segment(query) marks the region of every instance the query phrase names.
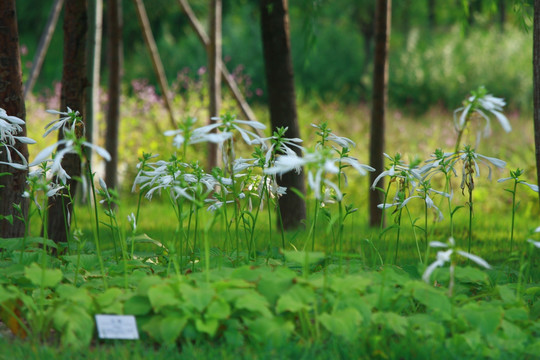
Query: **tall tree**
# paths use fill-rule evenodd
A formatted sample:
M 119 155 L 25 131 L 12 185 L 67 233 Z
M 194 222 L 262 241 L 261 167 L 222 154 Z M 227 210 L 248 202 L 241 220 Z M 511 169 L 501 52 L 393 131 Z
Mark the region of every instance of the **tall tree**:
M 55 0 L 51 9 L 48 20 L 41 38 L 40 39 L 37 50 L 32 63 L 30 74 L 24 88 L 24 94 L 25 98 L 31 93 L 40 71 L 49 45 L 53 35 L 64 1 L 65 0 Z
M 279 127 L 288 127 L 286 136 L 292 138 L 300 137 L 297 114 L 291 51 L 288 9 L 288 0 L 260 0 L 260 5 L 263 51 L 271 125 L 273 130 Z M 279 201 L 284 229 L 297 228 L 306 217 L 305 201 L 290 189 L 294 188 L 305 194 L 304 175 L 293 172 L 289 172 L 278 178 L 278 183 L 288 189 L 287 194 L 281 197 Z M 300 156 L 300 151 L 296 150 Z
M 371 119 L 370 140 L 370 164 L 378 173 L 384 170 L 384 158 L 383 154 L 385 146 L 385 114 L 387 99 L 388 69 L 388 61 L 389 41 L 391 25 L 391 0 L 377 0 L 375 15 L 375 47 L 374 60 L 373 83 L 373 93 Z M 382 192 L 377 191 L 371 191 L 369 197 L 370 226 L 375 226 L 381 223 L 382 217 L 382 213 L 377 207 L 383 200 Z M 375 171 L 370 174 L 370 180 L 372 184 L 378 175 Z M 379 182 L 379 186 L 384 188 L 383 182 Z
M 111 160 L 106 163 L 106 169 L 105 181 L 108 187 L 113 189 L 117 187 L 118 147 L 118 139 L 120 115 L 121 80 L 122 76 L 123 56 L 122 33 L 122 0 L 108 0 L 108 7 L 107 15 L 108 27 L 108 69 L 109 67 L 108 92 L 107 126 L 106 139 L 106 149 L 111 156 Z
M 212 122 L 211 117 L 219 116 L 221 105 L 221 76 L 222 42 L 222 4 L 221 0 L 211 0 L 210 5 L 210 36 L 207 54 L 208 54 L 209 80 L 209 93 L 210 97 L 209 108 L 209 123 Z M 208 142 L 208 167 L 211 169 L 218 165 L 218 147 L 216 143 Z
M 535 0 L 534 3 L 533 38 L 533 88 L 534 93 L 533 97 L 534 105 L 534 128 L 535 150 L 536 167 L 537 177 L 537 183 L 540 184 L 540 0 Z
M 4 109 L 8 115 L 15 116 L 24 120 L 26 116 L 25 106 L 23 93 L 22 74 L 15 0 L 1 0 L 0 5 L 0 107 Z M 23 216 L 27 216 L 28 200 L 22 197 L 26 184 L 27 170 L 19 170 L 10 166 L 0 165 L 0 173 L 7 173 L 0 177 L 0 215 L 7 216 L 14 214 L 13 204 L 19 204 L 23 212 Z M 23 236 L 25 230 L 24 223 L 15 218 L 12 226 L 7 220 L 0 220 L 0 237 L 9 238 Z M 28 160 L 28 149 L 26 144 L 16 141 L 15 148 Z M 0 148 L 0 161 L 7 161 L 7 152 Z M 26 128 L 22 125 L 22 132 L 18 135 L 25 136 Z
M 65 6 L 63 31 L 64 35 L 64 46 L 61 99 L 61 111 L 66 111 L 67 107 L 79 111 L 84 120 L 85 102 L 85 89 L 88 83 L 86 76 L 86 42 L 87 20 L 87 0 L 66 0 Z M 50 197 L 48 206 L 49 210 L 48 224 L 47 228 L 49 237 L 56 242 L 66 242 L 69 233 L 71 216 L 73 205 L 66 196 L 68 190 L 73 198 L 76 192 L 77 183 L 75 179 L 81 175 L 81 161 L 77 154 L 68 154 L 63 158 L 62 166 L 71 178 L 67 182 L 67 187 L 59 195 Z M 63 139 L 63 133 L 59 130 L 58 135 L 59 139 Z M 84 135 L 80 131 L 79 136 Z
M 99 90 L 100 80 L 101 58 L 102 37 L 103 23 L 103 0 L 89 0 L 88 7 L 88 16 L 89 20 L 88 24 L 87 67 L 87 76 L 90 82 L 90 88 L 86 94 L 86 112 L 85 116 L 86 128 L 86 137 L 88 141 L 92 143 L 94 138 L 94 133 L 96 129 L 96 117 L 99 112 Z M 91 152 L 87 153 L 88 161 L 91 161 Z

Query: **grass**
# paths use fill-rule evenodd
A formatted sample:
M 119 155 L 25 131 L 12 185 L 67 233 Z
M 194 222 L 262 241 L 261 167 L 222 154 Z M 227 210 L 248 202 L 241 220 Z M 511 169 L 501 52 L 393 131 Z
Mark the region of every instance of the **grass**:
M 155 196 L 152 201 L 143 200 L 137 228 L 138 241 L 134 259 L 114 260 L 113 236 L 105 225 L 107 218 L 101 213 L 102 253 L 97 253 L 93 244 L 93 213 L 84 205 L 78 205 L 76 210 L 83 243 L 82 251 L 70 250 L 75 257 L 49 260 L 52 268 L 24 267 L 41 256 L 33 249 L 21 255 L 19 262 L 3 261 L 1 270 L 7 277 L 0 282 L 0 299 L 5 311 L 19 308 L 8 301 L 18 299 L 30 313 L 35 300 L 42 310 L 28 316 L 28 324 L 38 328 L 31 341 L 23 343 L 0 336 L 0 342 L 22 358 L 113 358 L 177 357 L 230 358 L 391 357 L 431 358 L 444 353 L 449 358 L 469 356 L 484 342 L 480 358 L 512 357 L 509 338 L 519 330 L 523 335 L 515 354 L 527 358 L 534 355 L 534 337 L 539 334 L 537 298 L 538 264 L 526 240 L 531 229 L 538 226 L 538 194 L 519 189 L 513 253 L 509 254 L 511 195 L 504 191 L 509 185 L 494 182 L 509 173 L 495 168 L 491 182 L 482 169 L 474 190 L 474 230 L 471 252 L 489 261 L 495 268 L 484 272 L 468 266 L 467 259 L 452 259 L 456 282 L 454 293 L 447 297 L 442 291 L 419 280 L 427 265 L 422 229 L 423 201 L 411 202 L 401 221 L 399 255 L 396 263 L 396 228 L 391 228 L 382 234 L 367 225 L 367 197 L 369 185 L 366 178 L 351 175 L 343 203 L 359 208 L 344 221 L 342 248 L 337 247 L 339 228 L 331 217 L 338 212 L 338 204 L 327 203 L 320 213 L 316 228 L 315 254 L 301 251 L 312 247 L 309 235 L 302 229 L 285 233 L 285 248 L 281 248 L 281 235 L 274 230 L 270 240 L 268 218 L 260 216 L 254 234 L 256 252 L 246 253 L 248 237 L 241 223 L 236 234 L 241 246 L 234 252 L 232 242 L 226 245 L 225 231 L 203 207 L 199 212 L 198 244 L 182 269 L 175 261 L 183 257 L 173 251 L 178 223 L 169 201 Z M 129 194 L 137 160 L 132 154 L 159 150 L 165 159 L 172 152 L 169 144 L 155 128 L 168 129 L 163 110 L 154 103 L 142 123 L 132 102 L 127 100 L 120 147 L 122 189 L 117 214 L 119 235 L 130 240 L 127 216 L 137 208 L 136 195 Z M 388 154 L 401 152 L 407 164 L 417 157 L 425 160 L 437 147 L 452 148 L 455 140 L 450 114 L 435 108 L 419 119 L 397 111 L 389 111 L 387 138 Z M 367 160 L 368 108 L 326 104 L 313 99 L 300 105 L 300 123 L 305 136 L 311 123 L 328 122 L 336 134 L 350 136 L 358 145 L 352 154 L 362 162 Z M 144 341 L 131 343 L 91 341 L 89 352 L 78 352 L 67 346 L 62 353 L 46 341 L 48 334 L 39 333 L 49 318 L 57 337 L 62 333 L 62 343 L 80 346 L 89 333 L 72 326 L 93 326 L 92 313 L 119 313 L 137 314 Z M 534 170 L 532 124 L 525 116 L 511 115 L 513 132 L 503 135 L 494 123 L 494 135 L 482 141 L 478 152 L 506 160 L 511 168 L 523 168 L 529 182 Z M 469 211 L 461 208 L 454 218 L 454 234 L 458 247 L 465 249 L 468 241 Z M 428 240 L 446 241 L 450 234 L 448 215 L 442 222 L 431 224 Z M 30 103 L 28 119 L 29 137 L 39 138 L 39 104 Z M 438 286 L 454 282 L 454 271 L 440 268 L 433 275 Z M 466 204 L 455 178 L 453 206 Z M 196 147 L 185 155 L 190 160 L 205 148 Z M 97 266 L 104 259 L 109 285 Z M 32 221 L 32 234 L 39 234 L 40 221 Z M 236 298 L 241 293 L 255 305 L 246 305 Z M 3 260 L 16 259 L 15 252 L 3 252 Z M 486 317 L 501 320 L 494 324 L 476 315 L 480 311 Z M 249 157 L 248 149 L 240 147 L 238 154 Z M 314 215 L 311 211 L 305 224 L 308 229 Z M 428 263 L 435 259 L 436 251 L 431 249 Z M 389 209 L 387 227 L 395 218 Z M 272 345 L 264 345 L 267 336 L 276 342 Z M 261 108 L 257 111 L 263 122 L 267 122 Z M 305 147 L 313 146 L 315 139 L 309 139 Z M 147 350 L 146 344 L 162 344 Z M 173 275 L 181 273 L 193 273 L 185 277 Z M 153 275 L 170 275 L 163 280 Z M 170 324 L 184 324 L 179 330 Z M 204 118 L 204 110 L 196 114 Z M 421 249 L 419 260 L 417 240 Z

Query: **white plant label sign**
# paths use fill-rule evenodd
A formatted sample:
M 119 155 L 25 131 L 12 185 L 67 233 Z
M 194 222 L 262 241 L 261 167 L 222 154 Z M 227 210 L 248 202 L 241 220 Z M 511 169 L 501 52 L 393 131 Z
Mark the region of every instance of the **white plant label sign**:
M 104 339 L 116 339 L 135 340 L 139 338 L 135 317 L 132 315 L 95 315 L 96 324 L 99 338 Z

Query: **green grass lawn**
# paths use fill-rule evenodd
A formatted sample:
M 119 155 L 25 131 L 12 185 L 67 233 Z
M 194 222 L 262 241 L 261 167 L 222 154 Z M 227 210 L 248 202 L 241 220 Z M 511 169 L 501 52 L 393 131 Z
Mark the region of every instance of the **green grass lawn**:
M 384 233 L 368 226 L 367 200 L 370 185 L 366 177 L 350 175 L 342 204 L 358 208 L 344 220 L 342 236 L 336 216 L 340 205 L 328 201 L 318 212 L 316 225 L 311 228 L 315 215 L 313 193 L 307 193 L 308 215 L 304 227 L 281 234 L 275 224 L 276 215 L 263 210 L 252 228 L 253 217 L 246 216 L 228 228 L 223 223 L 232 219 L 232 214 L 215 216 L 203 207 L 197 214 L 187 204 L 181 225 L 168 198 L 155 195 L 151 201 L 142 197 L 136 232 L 132 232 L 127 217 L 138 209 L 138 196 L 130 191 L 141 151 L 159 152 L 165 160 L 174 152 L 169 139 L 155 130 L 168 128 L 162 109 L 154 107 L 142 121 L 131 102 L 126 101 L 120 142 L 120 203 L 111 227 L 103 207 L 99 206 L 99 238 L 91 204 L 78 204 L 72 217 L 74 229 L 81 234 L 71 239 L 67 255 L 58 258 L 45 256 L 34 246 L 21 253 L 17 246 L 1 253 L 0 301 L 4 324 L 19 310 L 27 316 L 14 328 L 29 327 L 31 341 L 14 340 L 4 326 L 0 334 L 0 347 L 18 358 L 168 358 L 185 357 L 210 358 L 406 358 L 533 358 L 540 350 L 533 339 L 540 335 L 539 276 L 538 252 L 527 242 L 528 237 L 539 240 L 531 231 L 540 225 L 538 195 L 523 186 L 518 188 L 513 250 L 510 245 L 512 195 L 506 191 L 513 184 L 496 182 L 518 167 L 525 170 L 524 180 L 533 183 L 534 157 L 531 118 L 517 114 L 509 116 L 514 130 L 507 135 L 494 123 L 492 136 L 481 141 L 477 152 L 507 161 L 507 169 L 494 169 L 489 181 L 487 168 L 481 168 L 480 177 L 475 178 L 473 223 L 470 251 L 493 265 L 486 271 L 465 258 L 453 256 L 451 264 L 435 271 L 427 285 L 421 278 L 428 265 L 438 258 L 437 249 L 428 248 L 424 231 L 424 207 L 421 199 L 413 199 L 402 213 L 400 227 L 395 226 L 397 213 L 388 208 Z M 388 111 L 387 154 L 401 153 L 405 163 L 427 158 L 439 147 L 451 152 L 455 141 L 451 114 L 435 109 L 417 117 L 394 110 Z M 300 121 L 307 148 L 315 144 L 311 124 L 326 121 L 336 134 L 348 136 L 358 144 L 351 155 L 367 163 L 369 117 L 366 107 L 343 106 L 312 101 L 300 104 Z M 136 314 L 142 340 L 138 342 L 112 342 L 96 340 L 92 314 Z M 452 207 L 461 206 L 453 218 L 453 232 L 457 248 L 467 251 L 469 244 L 469 209 L 458 178 L 453 178 Z M 433 196 L 445 219 L 434 223 L 434 213 L 428 212 L 428 241 L 447 242 L 451 233 L 448 205 L 440 196 Z M 28 119 L 29 135 L 37 139 L 41 130 L 41 105 L 30 103 Z M 36 216 L 31 223 L 31 236 L 38 236 L 42 224 Z M 186 154 L 192 160 L 205 149 L 199 146 Z M 250 150 L 240 146 L 238 156 L 250 157 Z M 433 178 L 433 188 L 443 189 L 442 179 Z M 262 109 L 257 109 L 261 122 L 268 122 Z M 474 128 L 464 139 L 474 142 Z M 102 177 L 100 163 L 96 160 L 97 177 Z M 42 147 L 52 139 L 44 139 L 37 146 Z

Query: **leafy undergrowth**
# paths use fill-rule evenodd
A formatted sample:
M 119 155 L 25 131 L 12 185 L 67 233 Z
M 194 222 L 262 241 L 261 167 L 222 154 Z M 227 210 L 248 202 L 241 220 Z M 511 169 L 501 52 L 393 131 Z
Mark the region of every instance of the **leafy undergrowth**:
M 166 267 L 147 261 L 129 261 L 108 267 L 107 278 L 102 277 L 95 271 L 87 271 L 74 283 L 73 264 L 54 269 L 43 269 L 35 263 L 29 265 L 1 263 L 0 300 L 3 324 L 19 337 L 32 340 L 26 351 L 37 356 L 42 344 L 55 345 L 59 343 L 74 353 L 82 349 L 104 349 L 113 356 L 118 349 L 107 348 L 111 343 L 97 340 L 94 322 L 94 314 L 135 314 L 142 344 L 150 348 L 157 346 L 157 353 L 173 348 L 189 353 L 200 346 L 218 351 L 245 348 L 244 355 L 255 354 L 261 358 L 278 351 L 306 353 L 318 347 L 329 354 L 340 349 L 360 357 L 381 358 L 533 358 L 540 353 L 540 343 L 536 340 L 540 334 L 540 283 L 523 288 L 518 285 L 505 283 L 507 277 L 503 268 L 485 272 L 468 266 L 456 268 L 453 296 L 448 296 L 449 270 L 445 269 L 436 270 L 429 285 L 419 279 L 418 269 L 402 269 L 393 265 L 365 271 L 353 260 L 328 259 L 319 253 L 307 253 L 304 260 L 300 253 L 285 253 L 286 266 L 274 265 L 278 260 L 237 267 L 223 267 L 208 271 L 194 272 L 186 276 L 159 276 L 166 273 Z M 17 348 L 20 340 L 10 343 L 7 338 L 0 341 Z M 128 352 L 130 346 L 120 348 Z

